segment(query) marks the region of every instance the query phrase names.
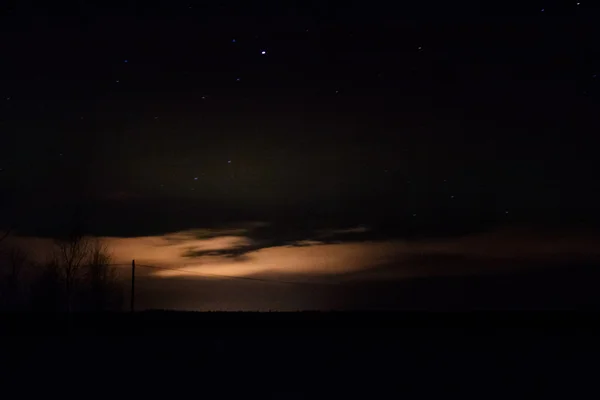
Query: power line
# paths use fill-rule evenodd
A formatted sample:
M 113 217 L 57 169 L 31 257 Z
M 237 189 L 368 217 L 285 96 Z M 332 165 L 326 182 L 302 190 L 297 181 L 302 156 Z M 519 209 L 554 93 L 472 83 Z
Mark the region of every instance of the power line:
M 184 272 L 197 275 L 204 276 L 220 277 L 221 278 L 234 279 L 254 281 L 272 283 L 294 284 L 301 285 L 330 285 L 330 284 L 319 282 L 308 282 L 290 281 L 270 279 L 236 276 L 216 274 L 207 273 L 203 272 L 193 271 L 177 268 L 173 268 L 153 266 L 147 265 L 135 264 L 137 266 L 155 269 L 160 269 Z
M 244 280 L 261 282 L 272 283 L 294 284 L 297 285 L 333 285 L 332 283 L 318 282 L 308 282 L 290 281 L 270 279 L 261 278 L 257 278 L 238 276 L 225 275 L 208 273 L 204 272 L 194 271 L 178 268 L 160 267 L 160 266 L 137 264 L 136 262 L 136 267 L 142 267 L 160 270 L 168 270 L 188 273 L 193 275 L 217 277 L 222 278 Z M 116 266 L 127 266 L 130 264 L 110 264 Z

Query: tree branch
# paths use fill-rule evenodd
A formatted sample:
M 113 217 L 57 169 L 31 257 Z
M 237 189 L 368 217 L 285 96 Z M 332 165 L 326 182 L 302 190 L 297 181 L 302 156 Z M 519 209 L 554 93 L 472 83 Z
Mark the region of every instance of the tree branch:
M 9 228 L 3 235 L 0 239 L 0 243 L 9 236 L 12 230 L 12 228 Z

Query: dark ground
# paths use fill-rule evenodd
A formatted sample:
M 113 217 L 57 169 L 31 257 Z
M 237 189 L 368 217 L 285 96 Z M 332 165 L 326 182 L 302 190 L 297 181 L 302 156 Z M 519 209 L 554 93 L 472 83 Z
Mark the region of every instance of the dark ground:
M 404 396 L 419 397 L 528 398 L 550 394 L 566 398 L 597 397 L 598 349 L 598 272 L 594 266 L 577 266 L 566 273 L 565 268 L 508 275 L 502 277 L 450 278 L 409 281 L 401 287 L 381 287 L 371 292 L 381 305 L 404 304 L 406 309 L 451 310 L 486 309 L 478 312 L 232 313 L 185 313 L 165 311 L 98 315 L 38 315 L 2 317 L 2 378 L 5 388 L 16 385 L 20 397 L 36 393 L 64 397 L 100 396 L 179 397 L 300 399 L 309 398 L 398 398 Z M 489 311 L 510 308 L 531 309 L 527 311 Z
M 407 395 L 428 398 L 432 396 L 462 396 L 491 398 L 524 397 L 552 394 L 570 398 L 593 397 L 598 369 L 598 343 L 592 325 L 597 322 L 597 315 L 527 314 L 464 315 L 456 314 L 260 314 L 143 313 L 134 316 L 116 315 L 101 318 L 75 317 L 70 335 L 57 325 L 32 331 L 29 335 L 4 337 L 2 376 L 6 388 L 16 385 L 20 396 L 42 394 L 62 397 L 101 396 L 169 397 L 250 398 L 395 398 Z

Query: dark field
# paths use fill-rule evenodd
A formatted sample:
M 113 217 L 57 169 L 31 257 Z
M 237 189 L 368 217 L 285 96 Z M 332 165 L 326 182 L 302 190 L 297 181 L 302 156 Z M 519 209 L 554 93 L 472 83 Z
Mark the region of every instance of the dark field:
M 531 313 L 369 313 L 264 313 L 194 313 L 148 312 L 134 315 L 74 316 L 69 322 L 65 316 L 51 320 L 38 316 L 20 325 L 31 330 L 23 335 L 3 337 L 2 376 L 4 390 L 16 389 L 23 396 L 46 394 L 73 397 L 92 393 L 96 396 L 177 397 L 299 399 L 420 397 L 457 396 L 500 398 L 554 394 L 571 398 L 592 395 L 596 389 L 598 345 L 592 326 L 597 322 L 597 314 Z
M 76 397 L 86 396 L 91 392 L 98 396 L 181 397 L 297 399 L 322 398 L 378 398 L 458 396 L 497 398 L 555 395 L 576 398 L 594 395 L 599 349 L 597 334 L 599 301 L 597 265 L 572 265 L 477 277 L 447 277 L 410 280 L 400 283 L 345 286 L 346 297 L 356 302 L 356 309 L 394 309 L 398 311 L 263 313 L 207 313 L 160 311 L 112 314 L 39 314 L 3 315 L 0 328 L 3 333 L 2 377 L 6 388 L 15 386 L 22 396 L 47 393 Z

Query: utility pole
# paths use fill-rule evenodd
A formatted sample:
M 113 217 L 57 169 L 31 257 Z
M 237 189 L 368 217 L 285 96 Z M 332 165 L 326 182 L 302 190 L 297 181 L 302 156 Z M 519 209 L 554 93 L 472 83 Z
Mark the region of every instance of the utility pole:
M 133 314 L 134 310 L 135 288 L 135 260 L 132 260 L 132 268 L 131 287 L 130 307 L 130 310 Z

